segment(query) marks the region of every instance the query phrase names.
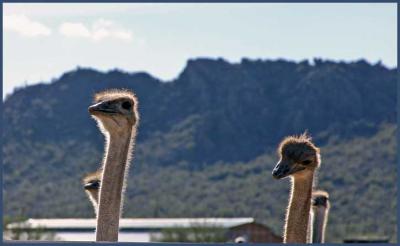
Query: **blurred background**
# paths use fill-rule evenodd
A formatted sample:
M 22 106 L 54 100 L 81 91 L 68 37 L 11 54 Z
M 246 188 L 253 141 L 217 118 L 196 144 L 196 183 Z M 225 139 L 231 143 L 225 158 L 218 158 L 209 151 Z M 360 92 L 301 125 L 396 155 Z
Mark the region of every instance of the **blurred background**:
M 81 178 L 101 165 L 105 140 L 87 111 L 94 93 L 109 88 L 128 88 L 134 90 L 139 99 L 141 119 L 133 163 L 129 174 L 120 235 L 121 241 L 211 242 L 227 242 L 241 236 L 250 242 L 280 242 L 289 193 L 289 180 L 273 180 L 271 172 L 278 159 L 276 148 L 282 138 L 308 130 L 317 146 L 321 147 L 322 165 L 318 174 L 318 187 L 329 192 L 331 205 L 326 235 L 326 242 L 336 243 L 365 240 L 397 243 L 396 105 L 397 101 L 397 8 L 396 4 L 187 4 L 24 4 L 4 3 L 3 8 L 3 121 L 3 224 L 6 238 L 20 240 L 94 240 L 95 215 L 83 188 Z

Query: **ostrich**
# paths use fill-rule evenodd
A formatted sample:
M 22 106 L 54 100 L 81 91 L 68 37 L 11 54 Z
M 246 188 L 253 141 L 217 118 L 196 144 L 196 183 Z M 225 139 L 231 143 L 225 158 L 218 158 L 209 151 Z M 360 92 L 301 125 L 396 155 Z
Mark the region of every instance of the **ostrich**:
M 119 221 L 123 205 L 123 194 L 126 186 L 125 181 L 128 172 L 131 155 L 135 141 L 139 117 L 137 109 L 138 102 L 136 96 L 131 92 L 127 90 L 114 90 L 116 89 L 97 93 L 94 98 L 95 104 L 91 105 L 88 109 L 92 117 L 96 120 L 101 131 L 105 136 L 106 141 L 105 148 L 105 153 L 102 168 L 102 175 L 97 216 L 96 233 L 96 241 L 118 241 L 118 237 Z
M 272 174 L 274 178 L 279 179 L 289 176 L 291 177 L 291 188 L 289 202 L 286 214 L 284 237 L 284 243 L 308 243 L 308 232 L 312 189 L 313 185 L 314 173 L 320 166 L 320 158 L 319 149 L 311 142 L 311 138 L 305 133 L 299 136 L 294 136 L 286 137 L 280 144 L 278 150 L 280 157 L 279 161 L 273 170 Z
M 97 214 L 98 206 L 98 199 L 100 186 L 102 171 L 102 169 L 98 169 L 96 172 L 90 173 L 86 175 L 83 179 L 83 182 L 85 191 L 89 198 L 94 208 L 95 214 Z
M 311 212 L 312 216 L 311 224 L 312 232 L 312 243 L 325 243 L 325 231 L 329 213 L 330 205 L 329 199 L 329 195 L 326 191 L 318 190 L 312 193 L 312 208 Z

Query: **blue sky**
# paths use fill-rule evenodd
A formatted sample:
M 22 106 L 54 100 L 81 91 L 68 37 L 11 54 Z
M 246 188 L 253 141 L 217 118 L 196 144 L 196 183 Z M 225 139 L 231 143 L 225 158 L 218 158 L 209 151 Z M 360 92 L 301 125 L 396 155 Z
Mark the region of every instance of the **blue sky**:
M 39 4 L 3 3 L 3 97 L 12 92 L 13 88 L 42 81 L 46 82 L 58 77 L 64 72 L 74 69 L 78 66 L 95 68 L 104 71 L 116 68 L 131 72 L 146 71 L 154 76 L 164 80 L 170 80 L 178 76 L 189 58 L 202 57 L 222 57 L 231 62 L 240 62 L 242 57 L 269 59 L 284 58 L 297 61 L 316 57 L 329 59 L 350 61 L 362 58 L 374 63 L 380 60 L 389 67 L 397 67 L 397 12 L 395 3 L 378 4 L 374 3 L 352 4 L 318 4 L 230 3 L 212 4 L 208 3 L 164 4 L 135 3 L 123 4 L 106 3 L 102 4 L 79 4 L 71 3 Z

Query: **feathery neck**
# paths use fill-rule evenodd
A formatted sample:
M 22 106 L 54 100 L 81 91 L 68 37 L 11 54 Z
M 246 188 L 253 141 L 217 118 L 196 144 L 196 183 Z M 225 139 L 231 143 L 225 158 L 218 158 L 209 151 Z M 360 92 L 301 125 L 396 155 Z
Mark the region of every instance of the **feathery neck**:
M 95 215 L 97 215 L 98 207 L 98 198 L 99 194 L 98 190 L 94 191 L 86 191 L 86 195 L 87 194 L 89 199 L 92 204 L 94 209 Z
M 324 243 L 325 241 L 325 231 L 326 223 L 328 208 L 323 206 L 313 206 L 313 219 L 312 224 L 313 222 L 312 229 L 313 227 L 312 238 L 312 243 Z
M 124 181 L 127 173 L 129 159 L 133 141 L 136 133 L 136 129 L 131 129 L 124 132 L 110 133 L 107 139 L 107 152 L 104 160 L 103 171 L 99 196 L 99 201 L 97 219 L 96 241 L 118 241 L 119 221 L 122 209 Z
M 291 179 L 291 189 L 288 209 L 286 217 L 284 239 L 284 243 L 307 243 L 309 240 L 308 230 L 309 228 L 309 221 L 311 202 L 311 198 L 314 175 L 314 172 L 308 172 L 301 175 L 294 175 Z

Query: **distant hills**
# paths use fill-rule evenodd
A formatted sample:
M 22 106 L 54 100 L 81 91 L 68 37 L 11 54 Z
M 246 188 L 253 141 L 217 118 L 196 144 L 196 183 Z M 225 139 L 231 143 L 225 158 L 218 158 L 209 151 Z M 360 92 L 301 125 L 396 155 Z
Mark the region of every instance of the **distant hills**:
M 96 169 L 101 161 L 103 150 L 103 137 L 86 111 L 95 92 L 109 88 L 128 88 L 134 90 L 140 101 L 141 120 L 134 162 L 129 178 L 124 217 L 253 216 L 281 233 L 288 194 L 288 182 L 272 180 L 270 173 L 277 159 L 274 150 L 284 136 L 309 131 L 322 149 L 323 164 L 320 173 L 320 186 L 331 193 L 332 207 L 328 240 L 339 243 L 346 235 L 366 234 L 394 236 L 396 232 L 396 111 L 397 95 L 396 70 L 387 68 L 380 64 L 373 65 L 363 60 L 349 63 L 315 60 L 313 66 L 306 61 L 297 63 L 283 60 L 243 60 L 239 63 L 232 64 L 222 59 L 194 59 L 189 61 L 177 79 L 165 83 L 146 73 L 131 73 L 115 70 L 104 73 L 89 68 L 80 68 L 66 73 L 49 84 L 39 84 L 18 89 L 4 101 L 3 158 L 4 183 L 3 188 L 4 214 L 8 216 L 47 217 L 93 217 L 92 209 L 81 187 L 80 179 L 85 173 Z

